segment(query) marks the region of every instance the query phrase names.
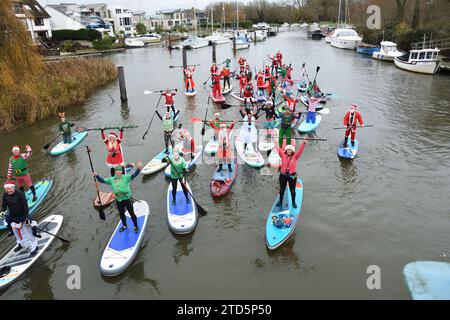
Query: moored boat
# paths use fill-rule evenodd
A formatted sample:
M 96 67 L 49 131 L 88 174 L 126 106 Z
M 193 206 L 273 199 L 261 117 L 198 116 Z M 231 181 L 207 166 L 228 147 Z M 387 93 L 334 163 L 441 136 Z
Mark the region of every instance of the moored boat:
M 387 41 L 382 41 L 380 45 L 381 45 L 380 49 L 376 51 L 372 54 L 372 57 L 377 60 L 389 61 L 393 62 L 395 58 L 403 56 L 406 53 L 397 49 L 397 44 L 393 42 Z
M 439 56 L 440 50 L 436 48 L 437 49 L 432 49 L 412 50 L 408 53 L 401 57 L 398 57 L 394 59 L 395 64 L 398 68 L 409 71 L 417 73 L 428 74 L 435 74 L 439 69 L 440 65 L 440 61 Z

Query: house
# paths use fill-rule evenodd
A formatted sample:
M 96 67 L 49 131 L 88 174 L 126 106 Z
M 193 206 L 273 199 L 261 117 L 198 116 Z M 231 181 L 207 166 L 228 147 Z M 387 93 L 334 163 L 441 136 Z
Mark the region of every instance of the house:
M 187 26 L 187 22 L 186 15 L 182 9 L 173 9 L 169 10 L 161 10 L 156 12 L 156 15 L 149 17 L 149 29 L 153 30 L 157 28 L 161 28 L 164 30 L 169 30 L 176 26 Z
M 186 16 L 187 22 L 187 26 L 193 29 L 195 25 L 195 21 L 197 18 L 197 25 L 199 26 L 203 26 L 207 24 L 209 20 L 204 11 L 196 9 L 194 15 L 194 9 L 186 9 L 188 10 L 184 10 L 184 12 Z M 195 18 L 196 15 L 196 19 Z
M 110 36 L 114 36 L 113 29 L 113 25 L 108 21 L 97 14 L 94 8 L 84 5 L 70 4 L 51 5 L 47 5 L 45 8 L 51 17 L 51 26 L 53 30 L 60 30 L 67 29 L 71 30 L 88 29 L 94 29 L 100 32 L 102 35 L 106 33 Z
M 52 30 L 50 20 L 50 16 L 48 12 L 35 0 L 12 0 L 13 10 L 17 18 L 21 20 L 24 24 L 31 35 L 33 42 L 36 42 L 40 38 L 48 39 L 52 37 Z
M 117 34 L 122 33 L 126 36 L 130 36 L 136 33 L 135 28 L 133 22 L 133 14 L 131 10 L 124 8 L 120 6 L 111 6 L 111 13 L 112 19 L 114 26 L 114 32 Z

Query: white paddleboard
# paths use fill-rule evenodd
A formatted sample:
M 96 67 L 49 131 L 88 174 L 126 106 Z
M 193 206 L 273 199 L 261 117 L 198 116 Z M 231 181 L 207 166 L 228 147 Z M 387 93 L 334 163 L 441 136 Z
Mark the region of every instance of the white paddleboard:
M 191 203 L 189 205 L 187 202 L 181 185 L 178 181 L 177 185 L 176 204 L 172 206 L 172 192 L 173 188 L 170 182 L 167 193 L 167 214 L 169 229 L 173 232 L 177 234 L 186 234 L 191 232 L 195 229 L 198 222 L 198 215 L 195 203 L 189 193 L 188 194 Z M 186 181 L 186 187 L 191 190 L 189 185 Z
M 235 141 L 235 143 L 236 149 L 241 159 L 248 165 L 255 168 L 259 168 L 263 167 L 265 162 L 263 157 L 260 152 L 256 151 L 254 148 L 253 144 L 249 144 L 248 143 L 246 152 L 244 152 L 244 144 L 240 141 L 238 137 L 237 137 Z

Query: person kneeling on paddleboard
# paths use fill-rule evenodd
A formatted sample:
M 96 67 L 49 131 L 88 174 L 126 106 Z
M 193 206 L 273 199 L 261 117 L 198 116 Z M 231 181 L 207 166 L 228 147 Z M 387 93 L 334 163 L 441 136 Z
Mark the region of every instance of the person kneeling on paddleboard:
M 2 211 L 5 212 L 8 208 L 8 213 L 5 218 L 10 235 L 15 235 L 18 246 L 13 251 L 17 252 L 24 248 L 31 248 L 31 257 L 37 253 L 38 249 L 36 237 L 38 238 L 42 237 L 37 232 L 36 223 L 30 221 L 27 201 L 24 193 L 15 189 L 14 181 L 5 181 L 4 186 L 5 192 L 2 199 Z
M 283 203 L 284 195 L 286 188 L 288 184 L 291 192 L 292 204 L 293 208 L 297 208 L 296 199 L 297 168 L 297 161 L 301 155 L 307 143 L 306 138 L 303 143 L 295 153 L 295 147 L 291 145 L 287 145 L 284 150 L 276 143 L 275 147 L 281 159 L 281 164 L 279 180 L 280 186 L 280 199 L 278 203 L 277 202 L 277 207 L 281 207 Z
M 347 113 L 344 118 L 344 125 L 346 129 L 345 135 L 344 148 L 348 148 L 348 140 L 351 134 L 351 143 L 353 147 L 355 146 L 356 134 L 356 130 L 358 122 L 362 126 L 360 127 L 364 127 L 364 123 L 362 117 L 360 113 L 356 111 L 358 107 L 354 104 L 350 106 L 350 110 Z
M 110 170 L 112 178 L 115 174 L 115 168 L 119 165 L 123 167 L 124 165 L 124 161 L 122 152 L 121 147 L 121 143 L 123 139 L 123 130 L 124 129 L 120 128 L 120 137 L 118 137 L 116 133 L 112 132 L 111 131 L 107 138 L 104 132 L 105 128 L 101 128 L 101 136 L 107 148 L 108 154 L 106 160 L 106 165 Z M 122 172 L 125 173 L 125 168 Z
M 168 154 L 169 152 L 169 142 L 171 145 L 173 150 L 174 146 L 174 143 L 172 135 L 174 130 L 175 122 L 174 120 L 177 116 L 180 111 L 179 109 L 173 116 L 170 112 L 166 112 L 165 116 L 163 119 L 161 115 L 160 115 L 158 111 L 156 111 L 157 116 L 159 117 L 162 122 L 163 126 L 164 135 L 165 149 L 166 147 L 165 153 Z
M 26 144 L 26 153 L 20 154 L 20 147 L 16 145 L 12 149 L 12 155 L 9 160 L 7 174 L 7 179 L 11 180 L 14 175 L 20 191 L 25 192 L 24 185 L 26 185 L 31 191 L 33 195 L 33 202 L 37 201 L 37 198 L 35 186 L 34 186 L 30 175 L 27 168 L 27 163 L 28 159 L 32 156 L 32 150 L 30 146 Z
M 134 212 L 133 204 L 131 200 L 132 194 L 130 185 L 132 180 L 136 178 L 139 174 L 142 168 L 142 163 L 138 162 L 137 168 L 133 174 L 123 174 L 123 170 L 122 166 L 118 165 L 115 169 L 115 175 L 116 176 L 104 179 L 96 173 L 94 171 L 92 176 L 96 177 L 97 181 L 104 184 L 110 185 L 114 194 L 116 198 L 117 207 L 119 212 L 120 218 L 122 222 L 122 226 L 118 232 L 122 232 L 127 229 L 127 224 L 125 212 L 125 208 L 127 210 L 133 222 L 134 226 L 134 231 L 137 233 L 139 230 L 137 218 Z
M 170 177 L 172 185 L 172 205 L 176 205 L 176 201 L 177 187 L 179 181 L 181 185 L 187 202 L 189 205 L 191 202 L 188 196 L 188 191 L 186 185 L 182 183 L 185 176 L 187 172 L 187 166 L 186 162 L 184 158 L 180 156 L 179 150 L 175 149 L 172 156 L 167 156 L 161 161 L 166 163 L 170 161 L 171 167 L 171 177 Z
M 61 122 L 59 125 L 59 130 L 61 133 L 63 137 L 63 143 L 65 144 L 69 144 L 72 142 L 72 138 L 71 127 L 74 127 L 74 123 L 73 123 L 66 121 L 65 114 L 66 113 L 59 113 L 60 118 Z

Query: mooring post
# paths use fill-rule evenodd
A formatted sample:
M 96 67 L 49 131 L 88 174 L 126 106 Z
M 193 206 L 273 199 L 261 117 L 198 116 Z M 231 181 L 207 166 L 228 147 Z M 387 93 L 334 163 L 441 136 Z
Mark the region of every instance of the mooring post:
M 235 54 L 237 50 L 236 47 L 236 35 L 234 35 L 233 40 L 233 51 Z
M 127 101 L 126 80 L 125 82 L 124 68 L 123 66 L 119 66 L 118 69 L 119 83 L 120 93 L 120 97 L 122 102 Z
M 168 47 L 171 51 L 172 48 L 171 35 L 171 34 L 170 32 L 168 35 Z
M 212 42 L 212 62 L 214 63 L 218 62 L 216 60 L 216 42 Z
M 256 36 L 257 33 L 255 29 L 254 34 L 254 43 L 256 44 L 257 41 Z
M 185 48 L 183 48 L 182 51 L 183 68 L 183 69 L 187 69 L 188 65 L 187 58 L 187 52 Z

